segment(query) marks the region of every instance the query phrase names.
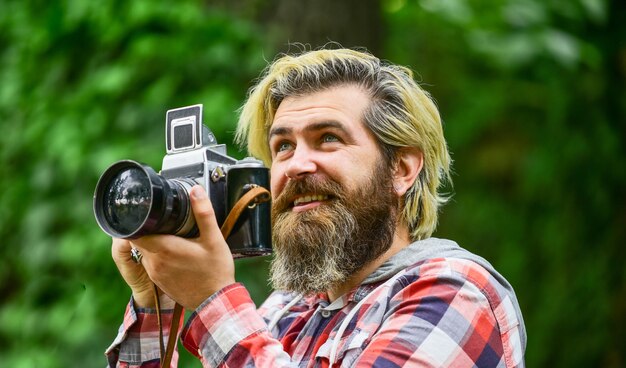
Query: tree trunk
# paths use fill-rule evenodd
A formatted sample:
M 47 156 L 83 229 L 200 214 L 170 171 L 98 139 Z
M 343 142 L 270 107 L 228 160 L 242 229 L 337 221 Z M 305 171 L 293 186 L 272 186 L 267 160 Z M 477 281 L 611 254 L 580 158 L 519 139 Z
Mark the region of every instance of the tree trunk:
M 273 22 L 282 32 L 277 35 L 278 48 L 282 51 L 289 51 L 289 43 L 297 42 L 309 45 L 313 49 L 321 47 L 330 42 L 336 42 L 347 48 L 363 47 L 375 54 L 381 52 L 381 46 L 383 23 L 379 0 L 302 0 L 298 1 L 286 0 L 278 0 L 276 10 L 273 17 Z
M 239 1 L 219 0 L 210 4 L 229 10 L 238 16 L 250 18 L 261 26 L 267 37 L 267 45 L 272 47 L 273 51 L 295 53 L 301 51 L 302 46 L 293 46 L 294 43 L 304 45 L 306 49 L 317 49 L 331 42 L 335 42 L 346 48 L 364 48 L 376 55 L 381 54 L 384 35 L 384 28 L 382 11 L 380 0 L 275 0 L 265 1 L 253 0 Z

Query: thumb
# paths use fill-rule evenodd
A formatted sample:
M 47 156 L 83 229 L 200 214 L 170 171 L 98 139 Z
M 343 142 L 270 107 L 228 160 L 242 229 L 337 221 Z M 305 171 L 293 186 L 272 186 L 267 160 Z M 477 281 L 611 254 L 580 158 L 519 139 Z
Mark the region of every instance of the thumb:
M 126 263 L 131 264 L 131 262 L 136 265 L 136 263 L 132 260 L 131 253 L 131 249 L 132 247 L 130 242 L 126 239 L 112 238 L 112 256 L 116 263 Z
M 221 233 L 215 215 L 214 210 L 206 192 L 202 186 L 196 185 L 190 190 L 191 204 L 194 215 L 200 234 L 200 239 L 207 239 L 214 236 L 218 233 Z

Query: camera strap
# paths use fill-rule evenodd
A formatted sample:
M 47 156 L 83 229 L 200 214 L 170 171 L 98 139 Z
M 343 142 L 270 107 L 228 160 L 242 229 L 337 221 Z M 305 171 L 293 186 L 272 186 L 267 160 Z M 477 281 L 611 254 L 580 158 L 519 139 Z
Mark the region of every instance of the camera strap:
M 163 329 L 159 293 L 158 287 L 154 284 L 154 290 L 155 304 L 157 311 L 157 318 L 159 330 L 159 342 L 161 362 L 160 368 L 169 368 L 177 339 L 181 316 L 183 312 L 183 308 L 180 304 L 176 303 L 174 309 L 166 348 L 163 339 Z M 236 222 L 246 208 L 252 208 L 258 204 L 269 201 L 271 196 L 268 190 L 255 184 L 249 184 L 249 189 L 235 204 L 222 225 L 220 230 L 225 240 L 228 238 Z

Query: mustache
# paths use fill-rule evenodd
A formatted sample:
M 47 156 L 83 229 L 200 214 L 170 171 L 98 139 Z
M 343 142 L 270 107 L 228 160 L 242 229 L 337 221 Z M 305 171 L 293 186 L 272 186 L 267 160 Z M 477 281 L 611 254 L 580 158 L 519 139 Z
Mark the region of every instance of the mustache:
M 330 178 L 326 179 L 322 179 L 318 177 L 307 176 L 302 179 L 294 180 L 291 178 L 280 194 L 273 200 L 272 211 L 273 213 L 277 214 L 285 211 L 292 207 L 293 201 L 298 195 L 313 194 L 326 195 L 330 198 L 338 199 L 340 200 L 344 198 L 346 192 L 343 186 L 339 183 Z

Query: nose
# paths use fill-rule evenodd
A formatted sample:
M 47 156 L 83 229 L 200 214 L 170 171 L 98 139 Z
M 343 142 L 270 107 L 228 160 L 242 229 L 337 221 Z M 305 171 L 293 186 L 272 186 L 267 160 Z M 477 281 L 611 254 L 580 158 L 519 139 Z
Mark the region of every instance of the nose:
M 317 165 L 312 157 L 314 157 L 311 151 L 302 145 L 298 145 L 295 149 L 292 156 L 289 160 L 289 162 L 285 173 L 288 178 L 295 179 L 300 179 L 307 175 L 315 173 L 317 170 Z

